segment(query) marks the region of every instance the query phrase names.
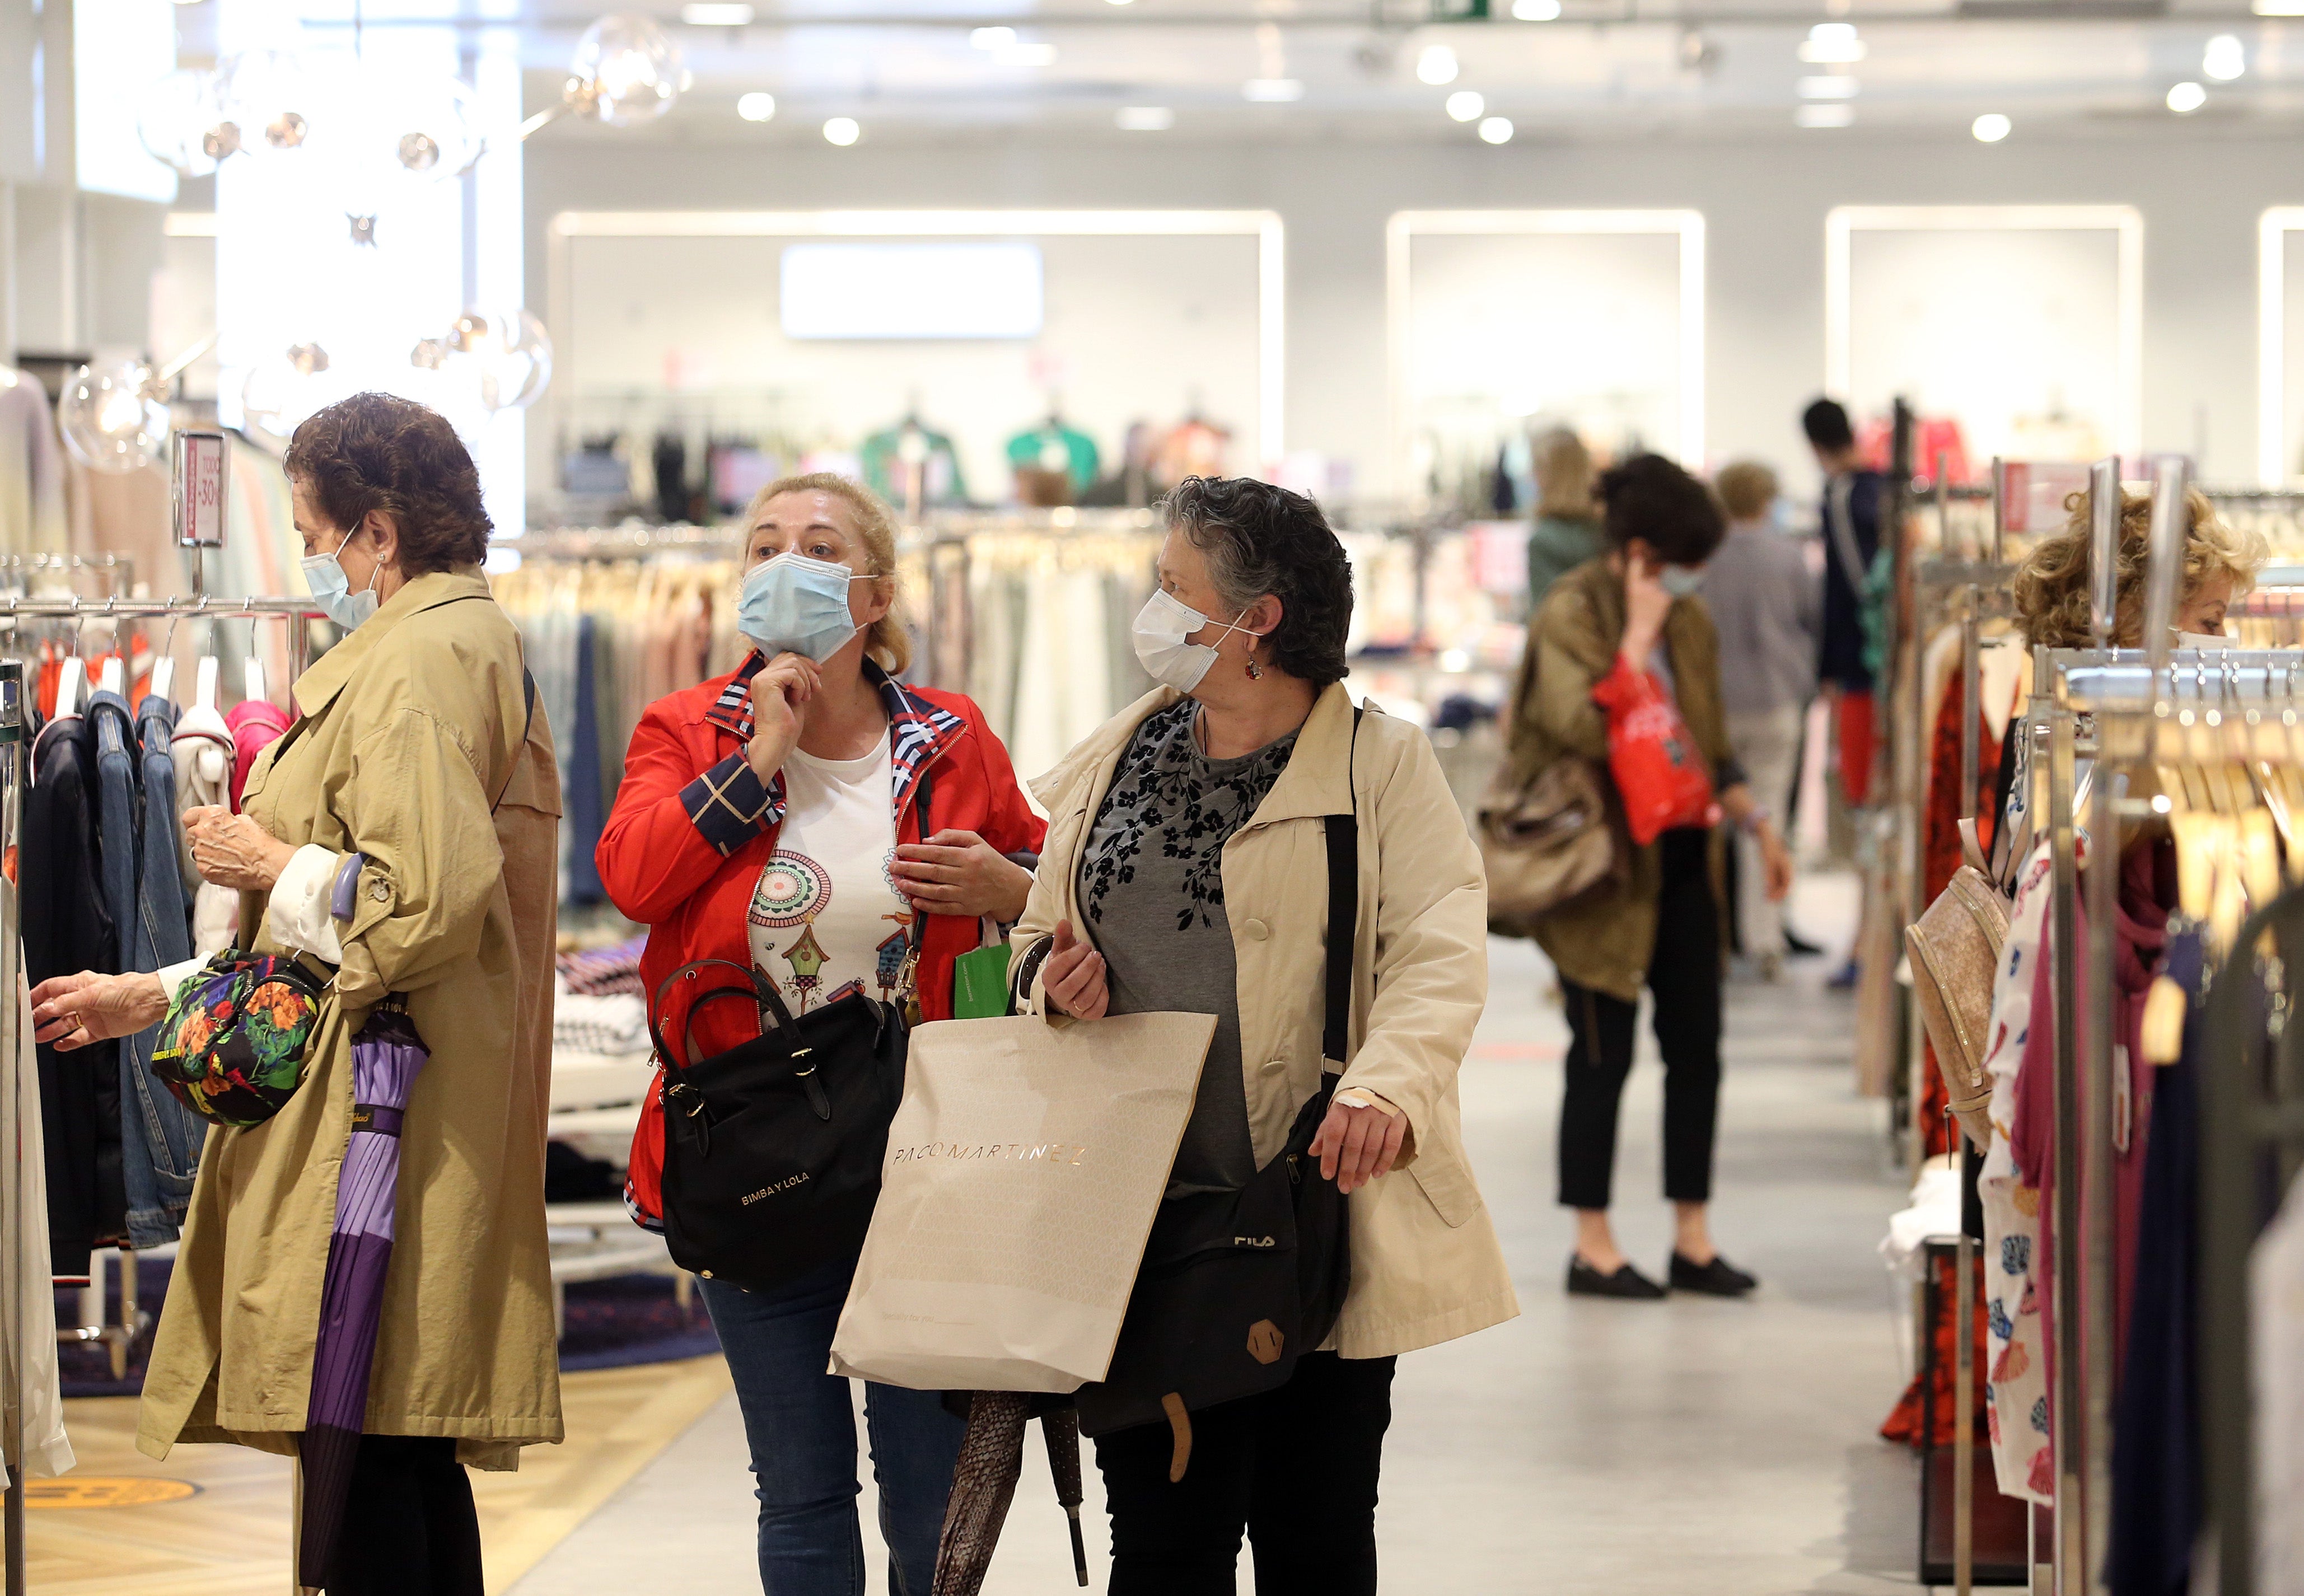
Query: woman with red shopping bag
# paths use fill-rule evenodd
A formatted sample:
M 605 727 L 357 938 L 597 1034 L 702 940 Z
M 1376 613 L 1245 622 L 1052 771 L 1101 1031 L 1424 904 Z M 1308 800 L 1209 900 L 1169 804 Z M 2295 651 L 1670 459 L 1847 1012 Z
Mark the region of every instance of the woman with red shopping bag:
M 1699 570 L 1724 536 L 1724 515 L 1706 486 L 1668 460 L 1651 454 L 1635 457 L 1600 477 L 1605 552 L 1558 579 L 1533 616 L 1511 731 L 1513 768 L 1530 777 L 1560 761 L 1584 760 L 1597 776 L 1617 831 L 1618 867 L 1584 892 L 1535 916 L 1531 931 L 1557 969 L 1571 1032 L 1559 1137 L 1559 1201 L 1577 1212 L 1577 1240 L 1566 1281 L 1571 1294 L 1651 1299 L 1666 1294 L 1618 1249 L 1608 1219 L 1619 1100 L 1631 1066 L 1640 987 L 1655 994 L 1654 1027 L 1664 1065 L 1664 1195 L 1675 1205 L 1676 1232 L 1668 1279 L 1674 1289 L 1741 1296 L 1757 1282 L 1719 1256 L 1707 1224 L 1720 1068 L 1724 895 L 1720 819 L 1748 830 L 1760 845 L 1770 897 L 1780 899 L 1790 885 L 1791 857 L 1729 750 L 1722 709 L 1716 634 L 1697 591 Z

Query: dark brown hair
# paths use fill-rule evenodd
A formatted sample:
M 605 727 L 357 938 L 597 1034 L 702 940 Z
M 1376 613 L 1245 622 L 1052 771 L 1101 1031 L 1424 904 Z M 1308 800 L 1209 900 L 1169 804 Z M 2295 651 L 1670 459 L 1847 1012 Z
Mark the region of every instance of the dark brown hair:
M 394 395 L 370 392 L 354 395 L 318 411 L 296 428 L 284 463 L 291 481 L 302 485 L 337 531 L 350 534 L 372 510 L 391 513 L 398 524 L 398 566 L 406 578 L 479 562 L 484 558 L 491 528 L 472 458 L 447 420 L 434 410 Z

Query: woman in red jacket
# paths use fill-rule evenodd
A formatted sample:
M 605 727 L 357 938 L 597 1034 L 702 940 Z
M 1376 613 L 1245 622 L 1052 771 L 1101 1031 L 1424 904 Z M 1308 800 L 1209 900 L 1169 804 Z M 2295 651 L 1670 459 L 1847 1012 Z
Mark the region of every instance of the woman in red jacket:
M 787 478 L 762 490 L 750 509 L 739 629 L 757 647 L 737 671 L 658 701 L 640 719 L 595 858 L 609 896 L 626 915 L 650 926 L 640 973 L 648 993 L 685 962 L 717 958 L 747 966 L 775 983 L 796 1014 L 861 992 L 897 1001 L 909 977 L 927 1022 L 951 1017 L 954 958 L 981 944 L 986 922 L 1012 923 L 1022 911 L 1045 827 L 1027 806 L 1004 749 L 968 697 L 898 683 L 910 647 L 897 609 L 894 521 L 881 501 L 844 478 L 821 474 Z M 763 1588 L 773 1596 L 860 1596 L 866 1585 L 857 1513 L 856 1439 L 847 1381 L 826 1374 L 830 1341 L 856 1260 L 851 1255 L 771 1292 L 699 1281 L 741 1398 L 760 1505 L 758 1553 Z M 865 1408 L 894 1593 L 928 1592 L 963 1423 L 944 1411 L 937 1394 L 868 1384 Z M 659 1224 L 663 1134 L 660 1101 L 652 1091 L 633 1142 L 628 1202 L 643 1225 Z M 710 1004 L 695 1016 L 695 1056 L 710 1056 L 758 1034 L 741 1005 Z M 686 1015 L 659 1015 L 666 1035 L 681 1034 Z

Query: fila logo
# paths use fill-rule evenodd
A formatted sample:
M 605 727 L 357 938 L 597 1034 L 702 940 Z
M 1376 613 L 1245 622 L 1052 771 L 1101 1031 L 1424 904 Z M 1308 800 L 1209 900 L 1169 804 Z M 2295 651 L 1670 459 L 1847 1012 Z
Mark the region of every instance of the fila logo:
M 1268 1249 L 1276 1246 L 1276 1237 L 1269 1236 L 1260 1237 L 1236 1236 L 1232 1239 L 1234 1246 L 1261 1249 Z

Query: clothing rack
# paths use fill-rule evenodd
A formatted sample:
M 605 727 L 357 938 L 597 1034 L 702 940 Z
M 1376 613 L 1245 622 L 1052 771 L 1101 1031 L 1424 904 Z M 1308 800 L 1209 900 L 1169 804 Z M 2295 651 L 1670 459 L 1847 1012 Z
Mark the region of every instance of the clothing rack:
M 2055 1596 L 2093 1592 L 2106 1570 L 2116 1321 L 2114 933 L 2121 823 L 2169 812 L 2170 798 L 2130 799 L 2130 773 L 2227 750 L 2291 760 L 2291 732 L 2304 700 L 2304 657 L 2285 650 L 2177 651 L 2171 638 L 2182 559 L 2188 466 L 2167 460 L 2155 472 L 2142 651 L 2112 649 L 2113 549 L 2120 521 L 2117 462 L 2104 461 L 2092 469 L 2091 648 L 2036 651 L 2035 692 L 2023 722 L 2029 753 L 2046 761 L 2053 897 L 2047 921 L 2054 988 L 2055 1167 L 2049 1213 L 2057 1249 L 2052 1289 L 2057 1319 L 2053 1419 L 2056 1529 L 2053 1566 Z M 2267 1144 L 2291 1149 L 2304 1139 L 2304 1108 L 2248 1085 L 2235 991 L 2217 991 L 2211 1002 L 2223 1031 L 2204 1060 L 2201 1233 L 2204 1442 L 2211 1473 L 2204 1492 L 2221 1596 L 2250 1596 L 2254 1589 L 2253 1491 L 2249 1433 L 2247 1266 L 2256 1196 L 2254 1149 Z M 2088 933 L 2082 948 L 2075 911 L 2081 814 L 2094 845 L 2087 882 Z M 2262 909 L 2249 924 L 2262 930 L 2278 905 Z
M 310 621 L 326 616 L 309 597 L 251 597 L 233 602 L 198 598 L 134 599 L 25 598 L 0 594 L 0 621 L 122 619 L 279 620 L 290 627 L 292 682 L 309 661 Z M 6 1489 L 0 1508 L 0 1533 L 5 1536 L 4 1557 L 0 1557 L 0 1593 L 21 1596 L 28 1591 L 24 1540 L 23 1416 L 27 1408 L 28 1303 L 21 1299 L 13 1267 L 0 1281 L 0 1376 L 12 1383 L 0 1400 L 6 1415 Z M 19 660 L 0 660 L 0 849 L 13 868 L 30 781 L 25 668 Z M 13 879 L 0 894 L 0 1092 L 14 1099 L 21 1061 L 23 1009 L 15 993 L 22 980 L 21 906 Z M 11 1202 L 0 1221 L 11 1226 L 19 1249 L 35 1223 L 45 1227 L 47 1216 L 21 1213 L 13 1200 L 26 1149 L 13 1137 L 0 1151 Z

